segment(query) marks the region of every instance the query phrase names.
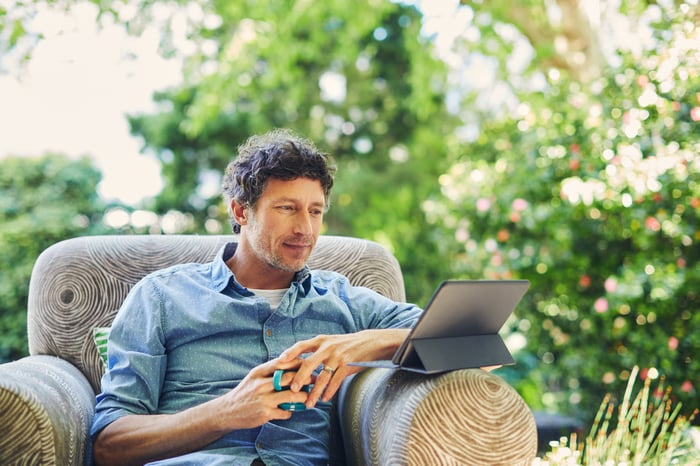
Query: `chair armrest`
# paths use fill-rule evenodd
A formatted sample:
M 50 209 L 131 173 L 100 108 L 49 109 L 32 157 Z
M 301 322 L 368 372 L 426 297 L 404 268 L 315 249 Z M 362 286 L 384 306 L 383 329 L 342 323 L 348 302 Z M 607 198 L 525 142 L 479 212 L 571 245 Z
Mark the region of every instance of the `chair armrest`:
M 451 464 L 530 465 L 537 454 L 537 432 L 533 415 L 523 400 L 511 386 L 498 376 L 478 369 L 463 370 L 435 375 L 423 375 L 404 371 L 383 369 L 369 369 L 346 381 L 341 389 L 338 400 L 339 418 L 348 465 L 374 465 L 403 464 L 425 466 Z
M 94 411 L 95 395 L 88 381 L 80 371 L 65 360 L 52 356 L 35 355 L 0 365 L 0 424 L 3 433 L 0 437 L 0 456 L 5 464 L 29 464 L 80 465 L 92 463 L 92 446 L 89 436 Z

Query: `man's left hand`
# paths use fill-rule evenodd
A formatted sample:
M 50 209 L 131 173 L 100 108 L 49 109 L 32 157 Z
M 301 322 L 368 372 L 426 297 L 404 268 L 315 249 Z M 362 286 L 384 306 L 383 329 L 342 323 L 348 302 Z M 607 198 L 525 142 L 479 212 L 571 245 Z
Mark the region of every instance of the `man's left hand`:
M 318 400 L 329 401 L 335 395 L 345 377 L 363 370 L 358 366 L 348 366 L 349 363 L 356 362 L 390 359 L 394 353 L 408 335 L 409 329 L 372 329 L 349 334 L 337 335 L 320 335 L 311 339 L 299 342 L 288 349 L 280 356 L 279 360 L 284 363 L 299 358 L 304 354 L 309 355 L 303 358 L 289 389 L 296 392 L 300 390 L 305 380 L 308 380 L 316 368 L 323 367 L 314 382 L 314 387 L 308 397 L 305 405 L 309 408 L 315 406 Z

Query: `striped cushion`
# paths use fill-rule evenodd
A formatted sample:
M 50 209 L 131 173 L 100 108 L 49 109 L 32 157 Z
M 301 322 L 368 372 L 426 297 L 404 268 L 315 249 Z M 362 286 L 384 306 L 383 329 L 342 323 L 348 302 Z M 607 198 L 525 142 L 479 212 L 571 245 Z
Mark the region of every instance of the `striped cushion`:
M 106 369 L 108 365 L 107 348 L 108 339 L 111 328 L 109 327 L 94 327 L 93 330 L 93 339 L 95 344 L 97 348 L 98 354 L 102 363 L 104 368 Z

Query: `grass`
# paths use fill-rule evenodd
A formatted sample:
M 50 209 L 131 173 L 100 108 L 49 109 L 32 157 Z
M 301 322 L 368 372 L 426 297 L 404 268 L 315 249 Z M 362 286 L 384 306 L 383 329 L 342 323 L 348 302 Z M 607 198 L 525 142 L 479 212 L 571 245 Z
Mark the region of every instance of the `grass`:
M 674 404 L 671 398 L 671 387 L 663 388 L 663 379 L 656 390 L 651 390 L 651 379 L 646 379 L 642 388 L 633 396 L 634 388 L 638 373 L 638 367 L 634 367 L 621 402 L 618 407 L 609 394 L 602 402 L 594 421 L 590 432 L 583 442 L 579 442 L 575 434 L 568 438 L 564 437 L 557 442 L 552 442 L 550 451 L 542 458 L 536 459 L 532 466 L 571 466 L 578 465 L 601 466 L 666 466 L 671 465 L 700 466 L 700 451 L 691 437 L 693 419 L 698 413 L 697 409 L 688 417 L 680 415 L 681 403 Z

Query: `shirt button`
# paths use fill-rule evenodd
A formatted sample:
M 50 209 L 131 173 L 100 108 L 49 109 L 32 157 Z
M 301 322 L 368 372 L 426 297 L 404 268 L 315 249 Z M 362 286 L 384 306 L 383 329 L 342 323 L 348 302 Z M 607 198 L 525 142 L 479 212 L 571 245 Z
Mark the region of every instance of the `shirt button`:
M 258 449 L 262 449 L 263 447 L 263 446 L 261 442 L 257 442 L 256 444 L 256 448 Z
M 272 335 L 272 331 L 271 329 L 267 329 L 266 331 L 266 335 L 269 337 L 273 336 Z

